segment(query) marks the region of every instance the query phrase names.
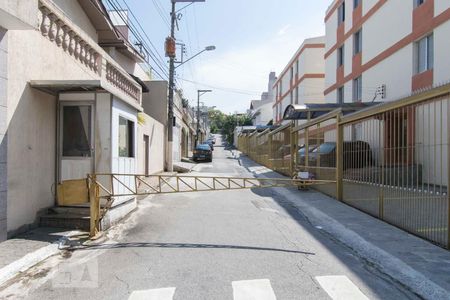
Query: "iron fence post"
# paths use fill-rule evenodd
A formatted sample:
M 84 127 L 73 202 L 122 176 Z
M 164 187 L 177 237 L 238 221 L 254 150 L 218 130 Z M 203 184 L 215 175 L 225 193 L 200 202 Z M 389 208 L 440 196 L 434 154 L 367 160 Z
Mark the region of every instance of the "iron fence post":
M 447 249 L 450 249 L 450 173 L 450 129 L 448 116 L 447 118 L 447 169 L 447 219 Z M 450 116 L 450 101 L 447 100 L 447 115 Z
M 336 141 L 336 197 L 338 201 L 343 201 L 343 162 L 344 164 L 343 157 L 344 159 L 343 152 L 343 142 L 344 136 L 343 125 L 340 124 L 341 119 L 339 114 L 336 118 L 336 128 L 337 132 Z
M 290 171 L 291 177 L 295 176 L 295 157 L 297 150 L 297 142 L 295 136 L 296 136 L 296 132 L 294 132 L 294 121 L 291 122 L 290 131 L 290 141 L 291 145 L 290 150 Z
M 90 212 L 90 236 L 93 237 L 99 232 L 98 223 L 99 213 L 100 207 L 99 195 L 99 191 L 97 182 L 96 175 L 90 175 L 89 178 L 90 178 L 89 189 Z
M 269 132 L 268 139 L 269 150 L 268 161 L 268 167 L 271 169 L 273 169 L 273 148 L 272 150 L 273 144 L 272 146 L 273 142 L 272 136 Z

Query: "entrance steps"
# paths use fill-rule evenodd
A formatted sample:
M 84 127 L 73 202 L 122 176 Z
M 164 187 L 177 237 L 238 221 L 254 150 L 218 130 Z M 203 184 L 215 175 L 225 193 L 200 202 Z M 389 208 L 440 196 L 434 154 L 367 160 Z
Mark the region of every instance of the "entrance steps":
M 45 227 L 53 227 L 64 228 L 77 229 L 87 231 L 89 231 L 90 227 L 90 211 L 89 202 L 84 204 L 75 205 L 69 206 L 56 206 L 48 209 L 47 214 L 40 217 L 40 226 Z

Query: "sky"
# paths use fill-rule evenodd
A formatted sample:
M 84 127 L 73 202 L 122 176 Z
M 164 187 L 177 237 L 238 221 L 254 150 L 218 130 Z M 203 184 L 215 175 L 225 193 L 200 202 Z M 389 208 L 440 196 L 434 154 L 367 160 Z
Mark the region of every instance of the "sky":
M 177 87 L 182 89 L 184 95 L 192 106 L 196 105 L 198 89 L 210 89 L 214 91 L 201 96 L 201 102 L 208 106 L 214 106 L 226 113 L 244 112 L 249 108 L 251 99 L 260 99 L 261 93 L 267 90 L 269 72 L 275 71 L 277 75 L 282 71 L 305 38 L 324 35 L 325 30 L 323 22 L 326 10 L 332 1 L 328 0 L 206 0 L 205 2 L 195 3 L 180 11 L 176 40 L 187 45 L 185 58 L 194 55 L 209 45 L 215 45 L 217 50 L 205 52 L 177 69 Z M 170 0 L 114 0 L 124 7 L 126 2 L 153 45 L 148 44 L 154 52 L 158 51 L 159 64 L 167 68 L 168 60 L 164 55 L 164 40 L 169 34 L 169 22 Z M 177 3 L 177 9 L 183 8 L 188 3 Z M 151 59 L 150 64 L 164 77 L 160 71 Z M 155 80 L 160 78 L 154 73 Z

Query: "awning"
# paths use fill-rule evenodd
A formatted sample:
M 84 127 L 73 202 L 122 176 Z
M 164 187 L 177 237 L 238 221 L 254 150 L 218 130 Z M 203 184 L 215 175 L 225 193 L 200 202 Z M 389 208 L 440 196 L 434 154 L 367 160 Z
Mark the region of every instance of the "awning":
M 89 91 L 93 91 L 104 90 L 101 86 L 101 80 L 34 80 L 29 82 L 31 87 L 35 88 L 44 92 L 55 95 L 61 92 L 72 92 Z
M 354 103 L 350 103 L 336 104 L 332 103 L 320 104 L 291 105 L 286 108 L 283 116 L 283 120 L 304 120 L 313 119 L 319 117 L 328 113 L 336 109 L 341 108 L 344 115 L 352 113 L 368 107 L 376 105 L 381 102 L 356 102 Z
M 94 92 L 107 92 L 113 94 L 115 93 L 110 90 L 108 86 L 104 87 L 100 80 L 30 80 L 29 85 L 33 88 L 54 95 L 65 92 L 87 92 L 85 91 Z M 139 104 L 139 103 L 130 97 L 130 100 L 124 99 L 117 96 L 121 100 L 129 105 L 139 111 L 143 111 L 143 108 Z

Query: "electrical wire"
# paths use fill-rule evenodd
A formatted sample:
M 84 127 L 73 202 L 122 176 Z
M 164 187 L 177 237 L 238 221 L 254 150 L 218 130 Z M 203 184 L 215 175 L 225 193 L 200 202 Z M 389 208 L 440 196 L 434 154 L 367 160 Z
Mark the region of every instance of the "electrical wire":
M 150 57 L 154 62 L 159 69 L 161 71 L 159 72 L 150 65 L 148 66 L 162 79 L 167 79 L 168 75 L 167 71 L 165 67 L 160 64 L 162 64 L 154 54 L 148 45 L 133 25 L 130 26 L 130 21 L 129 23 L 127 19 L 126 21 L 120 12 L 118 15 L 127 26 L 128 28 L 137 39 L 141 39 L 138 41 L 145 46 L 147 51 L 148 52 Z M 107 1 L 112 8 L 116 11 L 123 11 L 126 10 L 122 8 L 119 3 L 114 0 L 107 0 Z M 122 32 L 118 31 L 117 31 L 122 37 L 123 39 L 127 40 L 127 39 L 123 34 Z M 164 74 L 165 76 L 161 75 L 160 72 Z

